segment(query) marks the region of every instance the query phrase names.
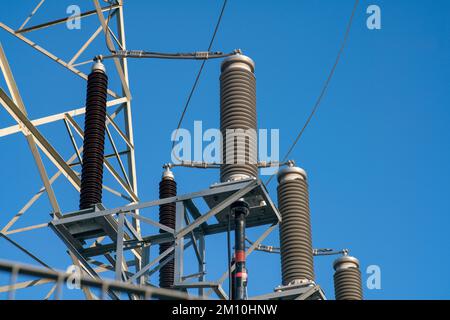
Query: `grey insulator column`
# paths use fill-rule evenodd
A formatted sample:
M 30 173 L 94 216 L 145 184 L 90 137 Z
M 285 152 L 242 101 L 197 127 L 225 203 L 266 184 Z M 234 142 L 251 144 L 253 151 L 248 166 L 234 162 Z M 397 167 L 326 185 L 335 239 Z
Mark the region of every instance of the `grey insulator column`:
M 169 255 L 162 259 L 161 264 L 167 260 L 170 259 L 159 271 L 159 283 L 161 288 L 172 288 L 174 283 L 175 266 L 173 257 Z M 177 185 L 174 179 L 173 173 L 168 169 L 166 169 L 163 174 L 162 179 L 159 185 L 159 195 L 161 199 L 177 196 Z M 175 229 L 176 217 L 176 205 L 175 202 L 159 206 L 159 223 L 170 228 Z M 159 245 L 159 253 L 161 254 L 173 245 L 173 242 L 166 242 Z M 160 234 L 166 231 L 160 230 Z
M 220 127 L 223 139 L 223 149 L 222 160 L 223 164 L 220 171 L 221 178 L 221 182 L 243 179 L 253 177 L 257 177 L 258 173 L 257 164 L 257 142 L 256 91 L 256 82 L 254 74 L 254 62 L 248 57 L 238 54 L 230 57 L 224 60 L 221 66 L 220 87 Z
M 102 189 L 103 173 L 104 151 L 106 110 L 108 79 L 104 65 L 98 60 L 93 66 L 88 78 L 87 87 L 85 123 L 83 149 L 82 168 L 79 210 L 91 208 L 95 205 L 102 202 Z
M 335 295 L 336 300 L 363 300 L 361 278 L 361 273 L 359 267 L 359 262 L 356 258 L 349 256 L 345 255 L 337 259 L 333 264 L 335 271 L 334 277 Z
M 280 226 L 280 242 L 282 277 L 282 283 L 285 285 L 314 281 L 313 255 L 312 246 L 310 217 L 309 198 L 306 172 L 302 169 L 291 165 L 281 170 L 278 175 L 278 201 L 279 209 L 282 219 Z

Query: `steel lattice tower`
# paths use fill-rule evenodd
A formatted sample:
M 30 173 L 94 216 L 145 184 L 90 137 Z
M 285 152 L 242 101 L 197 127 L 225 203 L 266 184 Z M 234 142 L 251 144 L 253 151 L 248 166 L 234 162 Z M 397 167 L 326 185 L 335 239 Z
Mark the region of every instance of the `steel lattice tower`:
M 42 197 L 48 197 L 51 207 L 48 211 L 54 215 L 54 219 L 60 218 L 64 209 L 59 206 L 58 195 L 53 189 L 52 184 L 58 179 L 63 179 L 79 192 L 80 186 L 80 175 L 75 164 L 81 162 L 82 144 L 77 145 L 76 138 L 83 138 L 83 130 L 76 120 L 84 115 L 85 110 L 84 106 L 74 109 L 69 109 L 65 106 L 60 106 L 60 112 L 36 119 L 29 118 L 26 111 L 33 108 L 32 103 L 24 103 L 14 77 L 14 66 L 10 66 L 7 57 L 13 54 L 0 45 L 0 61 L 1 71 L 8 88 L 0 88 L 0 104 L 18 124 L 0 129 L 0 140 L 15 134 L 24 134 L 43 183 L 43 192 L 39 192 L 26 203 L 18 214 L 1 226 L 1 235 L 15 245 L 20 250 L 27 252 L 20 244 L 10 239 L 9 235 L 23 233 L 45 227 L 45 225 L 36 225 L 16 229 L 15 224 L 20 220 L 26 220 L 28 210 Z M 96 39 L 105 36 L 108 46 L 126 50 L 126 35 L 124 23 L 124 8 L 122 0 L 113 0 L 104 4 L 97 0 L 88 3 L 84 1 L 72 1 L 83 9 L 90 6 L 90 10 L 80 13 L 81 24 L 85 19 L 96 20 L 98 25 L 94 33 L 90 34 L 82 28 L 78 31 L 87 39 L 81 47 L 76 48 L 70 41 L 70 34 L 66 45 L 76 52 L 71 59 L 66 61 L 40 44 L 31 40 L 33 32 L 38 31 L 42 34 L 59 25 L 69 23 L 77 17 L 69 17 L 65 16 L 42 23 L 32 25 L 32 19 L 35 14 L 45 15 L 46 10 L 53 4 L 36 1 L 37 5 L 19 28 L 15 28 L 0 21 L 0 27 L 4 38 L 8 35 L 26 44 L 34 54 L 44 56 L 60 66 L 60 72 L 64 72 L 87 81 L 87 74 L 81 70 L 86 63 L 80 61 L 86 51 L 91 48 Z M 120 81 L 121 89 L 118 93 L 108 89 L 107 116 L 107 130 L 109 141 L 115 153 L 105 156 L 105 171 L 112 176 L 122 190 L 117 190 L 107 186 L 103 187 L 116 196 L 124 198 L 129 202 L 139 201 L 138 195 L 133 132 L 131 97 L 129 86 L 127 58 L 114 58 L 114 68 L 108 69 L 110 77 L 115 77 Z M 68 133 L 61 133 L 67 136 L 67 150 L 59 150 L 48 141 L 52 139 L 41 134 L 41 128 L 56 122 L 64 122 Z M 133 217 L 132 224 L 136 233 L 140 234 L 140 221 Z M 43 164 L 48 160 L 42 158 L 48 158 L 57 170 L 54 175 L 48 174 L 55 169 Z M 60 155 L 74 149 L 72 156 L 66 159 Z M 75 265 L 80 264 L 79 259 L 71 252 L 72 261 Z M 140 270 L 141 258 L 136 259 L 136 270 Z M 118 150 L 119 143 L 126 146 L 123 150 Z M 84 290 L 87 298 L 92 298 L 88 290 Z M 122 141 L 115 141 L 115 137 L 119 136 Z M 120 116 L 124 121 L 114 121 Z M 135 214 L 140 214 L 136 209 Z

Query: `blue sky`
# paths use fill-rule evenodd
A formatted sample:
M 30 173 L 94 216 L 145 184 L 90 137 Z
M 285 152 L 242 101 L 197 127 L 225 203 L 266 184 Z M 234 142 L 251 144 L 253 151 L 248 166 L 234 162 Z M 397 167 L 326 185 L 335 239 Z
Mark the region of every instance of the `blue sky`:
M 391 0 L 360 1 L 348 44 L 321 107 L 290 158 L 307 170 L 309 177 L 314 248 L 349 248 L 352 254 L 361 260 L 364 284 L 368 265 L 379 265 L 382 273 L 382 290 L 364 290 L 366 299 L 449 299 L 450 275 L 448 271 L 450 243 L 447 229 L 450 223 L 449 182 L 450 178 L 449 85 L 450 24 L 448 18 L 450 3 L 444 0 L 426 1 Z M 261 128 L 280 129 L 280 153 L 284 155 L 309 113 L 334 62 L 354 1 L 236 1 L 230 0 L 213 49 L 226 52 L 240 48 L 256 62 L 258 101 L 258 121 Z M 129 62 L 140 198 L 146 200 L 156 199 L 162 164 L 170 161 L 170 135 L 176 124 L 200 63 L 196 61 L 134 60 Z M 128 48 L 173 52 L 206 50 L 222 1 L 128 1 L 125 10 Z M 85 97 L 85 83 L 2 30 L 0 40 L 9 59 L 30 117 L 36 118 L 83 106 Z M 42 185 L 25 139 L 21 134 L 1 138 L 0 174 L 3 180 L 0 196 L 0 221 L 3 226 Z M 183 125 L 187 129 L 192 129 L 195 120 L 201 120 L 205 129 L 219 126 L 219 61 L 210 60 L 207 64 Z M 82 29 L 70 31 L 62 25 L 45 32 L 37 31 L 28 37 L 68 61 L 95 29 L 97 22 L 94 17 L 83 20 Z M 51 231 L 43 229 L 12 237 L 54 267 L 64 270 L 70 263 L 63 245 Z M 271 292 L 280 282 L 279 256 L 256 252 L 249 259 L 249 295 Z M 175 170 L 181 193 L 204 189 L 219 179 L 217 171 Z M 215 279 L 224 271 L 226 247 L 223 236 L 208 241 L 208 278 Z M 0 21 L 18 28 L 37 1 L 11 1 L 3 4 Z M 65 158 L 72 153 L 62 122 L 39 128 Z M 332 257 L 318 257 L 315 261 L 317 280 L 329 298 L 333 298 Z M 67 6 L 75 1 L 48 0 L 30 24 L 64 16 Z M 43 196 L 16 227 L 49 221 L 50 208 L 47 198 Z M 78 196 L 62 178 L 54 186 L 64 211 L 74 211 L 78 204 Z M 366 28 L 366 9 L 371 3 L 380 6 L 382 13 L 382 29 L 374 31 Z M 2 239 L 0 259 L 33 262 Z M 101 36 L 80 60 L 85 60 L 107 51 Z M 4 110 L 0 110 L 0 128 L 14 125 L 13 121 Z M 39 298 L 46 294 L 36 289 L 22 296 Z M 106 195 L 106 206 L 113 207 L 122 203 Z M 278 245 L 277 230 L 264 243 Z M 268 190 L 276 200 L 276 184 L 272 182 Z M 92 9 L 92 3 L 87 1 L 81 7 L 83 11 Z M 111 79 L 111 88 L 118 90 L 118 79 Z M 56 169 L 46 160 L 48 173 L 53 174 Z M 249 235 L 253 238 L 262 230 L 250 230 Z M 80 68 L 87 73 L 89 65 Z M 0 87 L 6 88 L 1 78 Z

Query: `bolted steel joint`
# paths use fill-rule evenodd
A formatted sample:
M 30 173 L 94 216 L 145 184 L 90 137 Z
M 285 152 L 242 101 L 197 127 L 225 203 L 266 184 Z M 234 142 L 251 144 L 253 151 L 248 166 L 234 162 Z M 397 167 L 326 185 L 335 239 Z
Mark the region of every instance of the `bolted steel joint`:
M 239 199 L 230 206 L 230 212 L 232 217 L 236 217 L 235 216 L 240 214 L 244 214 L 245 217 L 248 216 L 249 212 L 249 207 L 248 203 L 243 200 L 244 199 Z

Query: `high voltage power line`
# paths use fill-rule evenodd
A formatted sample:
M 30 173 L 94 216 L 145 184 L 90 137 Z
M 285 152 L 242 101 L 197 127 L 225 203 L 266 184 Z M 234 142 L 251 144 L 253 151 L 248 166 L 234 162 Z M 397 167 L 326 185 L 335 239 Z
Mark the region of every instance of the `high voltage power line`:
M 188 108 L 193 95 L 196 89 L 201 75 L 207 60 L 203 60 L 201 65 L 198 71 L 194 82 L 186 101 L 180 118 L 175 132 L 175 136 L 177 135 L 182 123 Z M 214 31 L 209 43 L 207 52 L 211 51 L 212 47 L 218 31 L 227 4 L 227 0 L 224 0 L 218 19 L 216 23 Z M 175 140 L 172 144 L 172 151 L 173 149 L 175 144 Z
M 347 26 L 344 36 L 334 64 L 323 86 L 320 94 L 313 108 L 306 121 L 293 142 L 288 151 L 281 162 L 286 162 L 289 156 L 297 144 L 306 129 L 311 121 L 322 101 L 322 100 L 326 93 L 334 74 L 343 52 L 347 43 L 347 42 L 353 22 L 354 18 L 359 2 L 359 0 L 356 0 L 354 4 L 352 12 L 349 20 Z M 266 187 L 270 183 L 272 179 L 275 174 L 272 174 L 266 182 Z

